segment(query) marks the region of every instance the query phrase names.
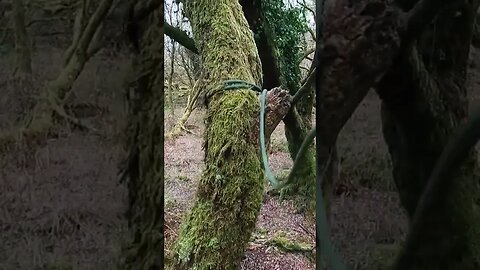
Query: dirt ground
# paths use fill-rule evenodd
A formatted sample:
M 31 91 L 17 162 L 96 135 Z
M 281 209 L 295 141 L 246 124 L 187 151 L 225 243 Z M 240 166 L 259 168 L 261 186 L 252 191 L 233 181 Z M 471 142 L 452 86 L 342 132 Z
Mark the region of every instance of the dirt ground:
M 38 147 L 28 147 L 20 143 L 0 154 L 0 258 L 0 270 L 29 269 L 39 270 L 68 269 L 83 270 L 114 269 L 119 256 L 120 248 L 126 237 L 126 223 L 123 215 L 126 208 L 126 188 L 118 183 L 118 165 L 125 155 L 123 148 L 125 112 L 121 82 L 128 59 L 120 56 L 112 60 L 101 52 L 85 68 L 74 89 L 75 94 L 69 101 L 74 104 L 88 103 L 97 106 L 86 120 L 102 130 L 103 136 L 98 136 L 77 130 L 65 125 L 57 137 L 49 139 Z M 405 220 L 392 184 L 386 148 L 380 130 L 379 101 L 371 92 L 342 132 L 339 143 L 342 160 L 343 178 L 358 184 L 358 192 L 337 197 L 333 203 L 332 238 L 341 253 L 355 269 L 374 269 L 379 257 L 377 250 L 387 250 L 405 235 Z M 251 243 L 242 263 L 242 269 L 314 269 L 314 265 L 307 253 L 288 253 L 268 244 L 268 240 L 281 233 L 288 239 L 313 244 L 314 229 L 295 208 L 292 202 L 266 196 L 257 225 L 256 239 Z M 187 134 L 165 144 L 165 193 L 167 250 L 176 232 L 182 216 L 191 204 L 202 167 L 203 153 L 201 147 L 202 114 L 197 112 L 189 123 L 189 128 L 197 134 Z M 0 129 L 6 129 L 33 100 L 47 80 L 55 77 L 60 67 L 62 50 L 51 47 L 39 47 L 33 56 L 34 80 L 31 85 L 17 85 L 8 81 L 13 55 L 0 56 Z M 273 171 L 278 174 L 284 173 L 291 167 L 281 126 L 275 131 L 270 160 Z M 480 78 L 477 74 L 478 63 L 476 59 L 472 67 L 470 86 L 474 99 L 478 101 Z M 167 118 L 167 129 L 174 120 Z
M 127 59 L 117 59 L 113 63 L 101 53 L 89 63 L 75 85 L 74 90 L 75 94 L 71 99 L 72 104 L 88 103 L 100 108 L 91 110 L 90 117 L 84 119 L 100 129 L 104 136 L 99 137 L 67 126 L 63 126 L 58 137 L 49 139 L 39 147 L 29 148 L 21 143 L 0 154 L 0 262 L 0 269 L 5 270 L 23 269 L 44 270 L 76 269 L 83 270 L 114 269 L 120 250 L 120 245 L 125 237 L 126 223 L 124 216 L 127 200 L 125 187 L 118 184 L 117 168 L 124 155 L 122 138 L 125 115 L 123 96 L 118 78 L 123 78 L 123 69 L 127 64 Z M 0 57 L 0 126 L 1 130 L 11 126 L 20 113 L 33 102 L 35 96 L 49 79 L 55 78 L 60 67 L 63 50 L 50 47 L 39 47 L 33 58 L 34 80 L 31 85 L 17 85 L 7 80 L 12 70 L 12 55 Z
M 276 239 L 277 235 L 286 234 L 285 240 L 314 247 L 315 236 L 314 225 L 306 221 L 303 215 L 298 212 L 292 201 L 285 200 L 281 201 L 266 195 L 257 223 L 257 229 L 256 234 L 262 238 L 251 242 L 240 269 L 287 269 L 315 269 L 313 252 L 297 253 L 290 253 L 282 252 L 278 246 L 268 244 L 268 239 Z M 202 149 L 203 119 L 204 111 L 199 110 L 189 119 L 188 127 L 194 134 L 186 134 L 174 140 L 170 140 L 165 143 L 165 218 L 167 230 L 165 247 L 168 252 L 175 237 L 182 217 L 192 205 L 196 189 L 203 165 L 204 153 Z M 288 153 L 282 124 L 277 128 L 272 136 L 272 152 L 270 156 L 271 171 L 278 172 L 287 171 L 291 168 L 292 163 Z M 166 130 L 170 129 L 177 117 L 181 116 L 182 110 L 178 109 L 175 117 L 168 116 L 166 120 Z M 262 244 L 263 240 L 267 240 L 267 244 Z

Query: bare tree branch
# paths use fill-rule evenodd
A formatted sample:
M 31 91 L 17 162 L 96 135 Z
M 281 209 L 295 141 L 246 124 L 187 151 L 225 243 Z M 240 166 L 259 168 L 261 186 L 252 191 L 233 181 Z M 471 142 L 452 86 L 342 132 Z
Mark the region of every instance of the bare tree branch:
M 307 10 L 311 12 L 314 19 L 316 22 L 316 14 L 314 10 L 312 8 L 308 7 L 308 5 L 304 2 L 302 3 L 297 3 L 301 6 Z
M 316 39 L 317 41 L 316 36 L 313 29 L 309 28 L 308 29 L 309 34 L 310 33 L 313 40 L 316 41 Z
M 304 61 L 302 60 L 307 59 L 311 60 L 313 59 L 309 58 L 309 55 L 315 52 L 316 48 L 314 46 L 313 48 L 307 49 L 304 53 L 299 62 Z

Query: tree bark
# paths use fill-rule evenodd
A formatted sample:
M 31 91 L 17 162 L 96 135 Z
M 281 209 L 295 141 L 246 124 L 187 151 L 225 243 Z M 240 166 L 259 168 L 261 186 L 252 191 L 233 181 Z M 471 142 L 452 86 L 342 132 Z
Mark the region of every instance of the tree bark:
M 385 1 L 360 1 L 353 4 L 349 1 L 334 1 L 327 7 L 325 23 L 322 30 L 325 37 L 318 68 L 320 74 L 317 86 L 319 106 L 317 113 L 317 140 L 320 180 L 338 133 L 370 88 L 376 85 L 383 102 L 382 108 L 384 133 L 394 165 L 394 177 L 399 187 L 402 202 L 411 216 L 415 212 L 419 197 L 433 166 L 453 129 L 464 120 L 468 112 L 465 86 L 468 52 L 470 45 L 474 14 L 478 6 L 477 1 L 456 1 L 444 2 L 424 0 L 415 5 L 415 1 L 405 0 L 399 5 L 409 12 L 403 14 Z M 451 191 L 435 209 L 429 209 L 416 225 L 421 227 L 413 228 L 420 237 L 408 239 L 411 249 L 402 253 L 395 269 L 478 269 L 480 256 L 477 240 L 479 236 L 478 189 L 479 170 L 473 149 L 471 155 L 460 171 L 456 172 Z M 436 17 L 435 23 L 430 23 Z
M 409 217 L 413 216 L 432 170 L 448 140 L 460 123 L 464 122 L 468 114 L 468 103 L 466 87 L 466 78 L 467 62 L 474 24 L 474 20 L 479 1 L 453 1 L 454 3 L 443 9 L 428 29 L 421 34 L 419 38 L 407 44 L 379 85 L 377 91 L 382 100 L 382 120 L 384 137 L 387 143 L 393 164 L 393 175 L 403 204 Z M 480 174 L 475 150 L 471 154 L 460 170 L 454 173 L 451 191 L 434 211 L 424 217 L 425 221 L 433 226 L 425 226 L 420 238 L 415 240 L 418 244 L 414 250 L 408 250 L 401 265 L 397 265 L 397 269 L 480 269 L 480 249 L 477 243 L 480 236 L 480 214 L 477 209 L 480 198 L 478 184 Z M 415 1 L 399 1 L 401 6 L 408 10 Z
M 316 38 L 322 41 L 322 47 L 317 48 L 319 54 L 318 65 L 317 97 L 318 101 L 316 114 L 317 140 L 317 163 L 321 188 L 328 205 L 329 198 L 332 194 L 334 177 L 328 174 L 336 175 L 336 142 L 338 134 L 368 92 L 380 79 L 390 67 L 400 47 L 400 31 L 402 27 L 399 10 L 389 5 L 386 1 L 357 1 L 353 3 L 346 0 L 330 1 L 325 7 L 324 22 L 320 31 L 321 36 Z
M 135 87 L 139 99 L 131 100 L 132 104 L 129 118 L 127 147 L 129 148 L 129 155 L 126 161 L 122 179 L 128 178 L 129 200 L 129 208 L 127 214 L 130 230 L 133 235 L 133 240 L 125 250 L 125 269 L 163 269 L 164 253 L 163 243 L 164 199 L 163 187 L 164 183 L 164 149 L 163 145 L 164 131 L 163 121 L 164 115 L 164 91 L 163 84 L 164 80 L 163 41 L 163 3 L 147 17 L 147 28 L 141 34 L 141 38 L 139 42 L 141 49 L 134 62 L 134 70 L 137 79 Z
M 248 89 L 222 91 L 223 80 L 239 79 L 259 85 L 261 81 L 261 66 L 253 38 L 238 2 L 232 1 L 187 0 L 185 4 L 185 11 L 191 22 L 196 44 L 201 56 L 204 75 L 204 87 L 207 94 L 207 109 L 205 139 L 205 167 L 198 188 L 194 205 L 182 223 L 178 238 L 174 244 L 172 265 L 167 265 L 167 269 L 234 270 L 239 265 L 252 232 L 262 203 L 264 190 L 264 176 L 260 159 L 258 132 L 259 101 L 254 92 Z

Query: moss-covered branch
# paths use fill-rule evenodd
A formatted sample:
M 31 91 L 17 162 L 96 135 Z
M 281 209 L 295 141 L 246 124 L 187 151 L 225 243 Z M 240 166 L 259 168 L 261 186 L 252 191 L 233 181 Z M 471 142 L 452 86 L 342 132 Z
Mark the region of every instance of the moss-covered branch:
M 165 34 L 177 42 L 181 45 L 195 53 L 199 53 L 194 40 L 190 37 L 182 30 L 172 26 L 165 22 L 164 24 Z
M 278 231 L 271 237 L 266 238 L 264 234 L 258 233 L 254 234 L 253 241 L 254 244 L 273 246 L 278 248 L 285 252 L 313 252 L 314 248 L 313 244 L 302 241 L 297 241 L 289 238 L 286 232 L 282 231 Z

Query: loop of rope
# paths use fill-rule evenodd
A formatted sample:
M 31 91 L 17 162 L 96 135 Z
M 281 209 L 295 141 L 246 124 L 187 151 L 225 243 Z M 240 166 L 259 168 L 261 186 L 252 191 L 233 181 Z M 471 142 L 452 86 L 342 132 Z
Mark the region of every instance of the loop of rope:
M 299 159 L 302 158 L 305 153 L 308 146 L 307 144 L 311 143 L 316 133 L 316 129 L 314 127 L 307 135 L 307 137 L 302 144 L 295 158 L 294 165 L 288 176 L 287 181 L 281 183 L 275 178 L 273 173 L 270 168 L 268 161 L 265 138 L 265 121 L 266 99 L 266 95 L 268 91 L 267 89 L 262 90 L 261 88 L 254 84 L 241 80 L 224 80 L 223 90 L 233 90 L 245 88 L 248 88 L 257 92 L 260 93 L 260 144 L 261 150 L 262 160 L 264 167 L 265 174 L 268 180 L 274 189 L 280 189 L 293 182 L 294 173 L 300 165 Z
M 260 144 L 261 148 L 262 160 L 264 167 L 265 174 L 271 185 L 275 188 L 281 185 L 276 179 L 273 174 L 270 168 L 268 161 L 266 148 L 265 137 L 265 115 L 266 97 L 267 91 L 266 89 L 262 90 L 261 88 L 254 84 L 241 80 L 228 80 L 224 82 L 224 90 L 232 90 L 244 88 L 248 88 L 255 91 L 260 93 Z

